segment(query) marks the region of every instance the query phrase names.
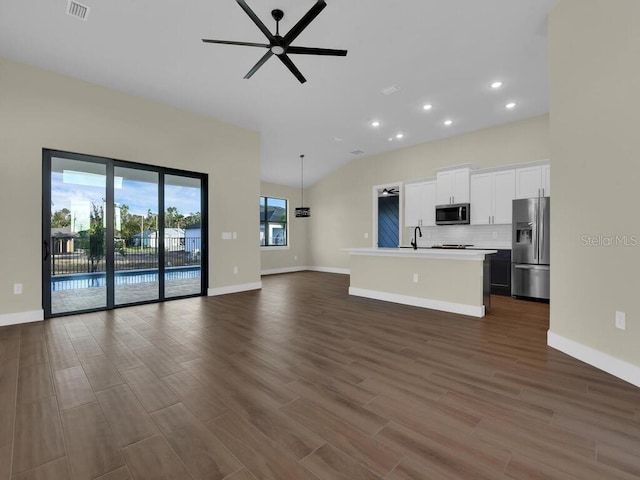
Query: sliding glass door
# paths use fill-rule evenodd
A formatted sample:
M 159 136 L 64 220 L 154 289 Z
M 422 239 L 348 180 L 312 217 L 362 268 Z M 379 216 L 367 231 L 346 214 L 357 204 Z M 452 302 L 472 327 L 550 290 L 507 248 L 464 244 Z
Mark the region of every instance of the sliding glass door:
M 115 306 L 139 302 L 158 300 L 160 296 L 159 267 L 159 246 L 157 241 L 158 223 L 158 189 L 159 172 L 116 166 L 114 170 L 114 297 Z
M 50 170 L 47 177 L 50 181 L 48 198 L 45 202 L 49 206 L 46 218 L 50 219 L 43 239 L 44 259 L 50 274 L 50 313 L 55 315 L 68 312 L 106 308 L 107 302 L 105 250 L 106 240 L 106 227 L 104 215 L 107 186 L 106 164 L 70 158 L 52 157 L 50 164 Z
M 165 299 L 206 294 L 206 175 L 70 153 L 43 150 L 43 305 L 47 317 L 79 312 L 109 309 L 120 306 L 161 301 Z

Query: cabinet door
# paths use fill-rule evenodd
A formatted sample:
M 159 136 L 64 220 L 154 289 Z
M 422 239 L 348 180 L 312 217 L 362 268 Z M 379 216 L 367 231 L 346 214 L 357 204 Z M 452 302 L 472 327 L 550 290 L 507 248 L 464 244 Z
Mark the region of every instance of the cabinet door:
M 498 224 L 512 224 L 512 204 L 515 197 L 515 169 L 511 169 L 493 173 L 494 198 L 493 223 Z
M 471 216 L 470 221 L 472 225 L 485 225 L 490 223 L 490 218 L 493 214 L 492 201 L 493 194 L 492 181 L 492 174 L 490 173 L 472 175 L 470 181 Z
M 438 205 L 446 205 L 452 203 L 451 197 L 453 196 L 454 184 L 455 176 L 453 171 L 448 171 L 444 172 L 437 172 L 437 195 L 436 200 Z
M 544 191 L 542 196 L 550 196 L 551 194 L 550 181 L 550 165 L 543 165 L 542 168 L 542 187 Z
M 421 196 L 422 226 L 435 226 L 435 214 L 437 183 L 434 181 L 422 183 Z
M 535 198 L 539 196 L 540 190 L 542 188 L 541 175 L 541 165 L 521 168 L 516 169 L 516 198 L 520 199 L 523 198 Z
M 422 205 L 421 194 L 422 184 L 408 184 L 404 186 L 405 202 L 405 227 L 414 227 L 420 225 Z
M 453 203 L 469 203 L 470 193 L 470 184 L 469 186 L 470 178 L 469 169 L 461 169 L 453 171 L 453 189 L 452 193 L 453 199 Z

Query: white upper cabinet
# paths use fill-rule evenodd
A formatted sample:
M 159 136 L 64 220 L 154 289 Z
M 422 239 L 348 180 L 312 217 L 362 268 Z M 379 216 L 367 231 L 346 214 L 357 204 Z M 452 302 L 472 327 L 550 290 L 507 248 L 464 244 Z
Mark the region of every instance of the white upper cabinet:
M 461 168 L 443 171 L 437 173 L 437 195 L 436 200 L 438 205 L 442 205 L 460 203 L 469 203 L 470 194 L 469 193 L 469 188 L 470 168 Z
M 426 226 L 435 226 L 436 181 L 432 180 L 423 182 L 404 185 L 405 203 L 405 227 Z
M 515 198 L 515 169 L 509 169 L 500 171 L 494 172 L 493 176 L 494 182 L 494 207 L 492 223 L 497 224 L 512 224 L 512 205 Z
M 471 175 L 470 180 L 471 212 L 471 224 L 477 225 L 498 224 L 510 224 L 512 221 L 512 201 L 515 197 L 515 169 L 508 169 L 499 171 L 484 173 L 475 173 Z
M 550 164 L 545 164 L 526 167 L 516 168 L 516 198 L 533 198 L 541 196 L 550 196 Z
M 547 164 L 546 165 L 542 165 L 542 180 L 543 196 L 551 196 L 550 179 L 550 166 L 551 165 Z
M 404 187 L 405 209 L 404 208 L 405 216 L 405 226 L 413 226 L 411 227 L 419 226 L 422 218 L 421 193 L 422 185 L 423 184 L 415 183 L 413 184 L 406 184 Z
M 482 225 L 491 223 L 491 217 L 493 214 L 493 180 L 491 172 L 482 174 L 475 174 L 471 176 L 470 183 L 471 209 L 471 214 L 470 223 L 476 225 Z

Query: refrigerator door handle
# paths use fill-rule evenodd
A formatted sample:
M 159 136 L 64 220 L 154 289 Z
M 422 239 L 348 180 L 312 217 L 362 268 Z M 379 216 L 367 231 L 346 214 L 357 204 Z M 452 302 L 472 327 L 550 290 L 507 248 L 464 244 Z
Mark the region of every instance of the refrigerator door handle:
M 534 210 L 533 229 L 532 235 L 533 237 L 533 248 L 534 260 L 537 261 L 538 259 L 538 239 L 539 241 L 538 234 L 539 227 L 538 218 L 538 214 L 539 206 L 537 202 Z
M 540 253 L 541 261 L 544 254 L 544 238 L 546 233 L 545 231 L 545 227 L 544 220 L 545 222 L 544 213 L 544 207 L 543 209 L 541 204 L 540 207 L 540 217 L 539 228 L 541 231 L 539 236 L 540 248 Z

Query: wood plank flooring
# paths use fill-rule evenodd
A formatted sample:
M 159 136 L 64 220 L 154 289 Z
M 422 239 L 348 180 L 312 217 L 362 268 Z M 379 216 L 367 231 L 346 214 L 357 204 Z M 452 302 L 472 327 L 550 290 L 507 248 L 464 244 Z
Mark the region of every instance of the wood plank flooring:
M 483 320 L 348 296 L 348 276 L 309 272 L 263 277 L 263 290 L 209 298 L 197 298 L 0 328 L 0 480 L 123 480 L 160 479 L 269 480 L 403 480 L 434 479 L 539 480 L 640 479 L 640 389 L 547 347 L 548 305 L 493 296 L 491 313 Z

